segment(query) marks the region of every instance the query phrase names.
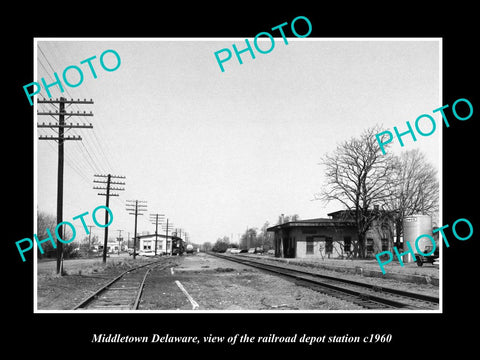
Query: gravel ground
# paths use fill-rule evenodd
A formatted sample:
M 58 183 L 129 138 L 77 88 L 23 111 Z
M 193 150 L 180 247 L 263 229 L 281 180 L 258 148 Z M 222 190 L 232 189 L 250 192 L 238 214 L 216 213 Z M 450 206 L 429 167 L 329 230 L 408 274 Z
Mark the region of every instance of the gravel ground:
M 234 310 L 276 310 L 357 310 L 362 308 L 354 304 L 325 295 L 274 275 L 246 266 L 210 256 L 202 253 L 193 255 L 170 258 L 176 264 L 172 268 L 153 270 L 146 283 L 139 310 L 192 310 L 192 304 L 181 290 L 175 281 L 179 281 L 198 305 L 199 310 L 229 311 Z M 106 264 L 102 263 L 101 258 L 64 260 L 64 276 L 55 275 L 56 261 L 40 261 L 37 265 L 37 310 L 70 310 L 83 299 L 116 276 L 134 265 L 154 261 L 150 258 L 138 257 L 135 261 L 127 255 L 109 257 Z M 350 274 L 341 273 L 342 277 L 368 282 L 377 285 L 391 287 L 414 292 L 420 292 L 430 295 L 438 296 L 438 286 L 414 284 Z M 339 272 L 304 266 L 291 263 L 287 266 L 339 277 Z
M 295 264 L 307 267 L 327 267 L 341 271 L 345 269 L 349 269 L 358 267 L 367 270 L 375 271 L 381 273 L 381 269 L 377 261 L 371 259 L 365 260 L 353 259 L 355 260 L 327 259 L 313 259 L 303 258 L 305 259 L 295 258 L 290 259 L 282 258 L 277 258 L 265 255 L 254 255 L 245 253 L 239 255 L 263 259 L 280 263 Z M 398 274 L 422 276 L 429 276 L 435 278 L 439 278 L 439 265 L 424 264 L 422 267 L 418 267 L 415 263 L 407 263 L 402 266 L 397 261 L 393 261 L 385 266 L 386 274 Z
M 181 264 L 173 269 L 173 276 L 171 270 L 154 271 L 147 280 L 140 306 L 140 310 L 176 310 L 192 310 L 193 306 L 175 283 L 179 281 L 198 305 L 198 310 L 322 310 L 357 310 L 362 308 L 354 304 L 325 295 L 274 275 L 270 275 L 259 270 L 246 266 L 199 253 L 191 256 L 182 257 Z
M 334 277 L 341 277 L 346 279 L 350 279 L 355 281 L 359 281 L 374 285 L 388 287 L 411 292 L 420 293 L 431 296 L 439 296 L 439 287 L 431 284 L 419 284 L 375 277 L 371 277 L 352 274 L 316 267 L 312 264 L 302 265 L 299 264 L 300 261 L 291 261 L 287 264 L 283 262 L 260 256 L 249 256 L 257 260 L 270 260 L 269 263 L 272 263 L 278 266 L 282 266 L 286 267 Z M 340 265 L 346 267 L 362 266 L 365 268 L 373 265 L 368 261 L 353 260 L 353 263 Z M 426 270 L 430 276 L 437 275 L 438 277 L 438 268 L 431 267 L 430 269 L 426 269 L 426 265 L 420 269 Z M 418 267 L 413 264 L 409 264 L 409 267 L 404 267 L 405 270 L 413 272 L 418 270 L 412 267 Z M 338 266 L 339 263 L 335 264 L 336 260 L 330 262 Z M 323 265 L 327 265 L 330 263 L 322 264 Z M 344 262 L 348 262 L 351 260 L 347 260 Z M 248 256 L 250 255 L 240 255 L 243 256 Z

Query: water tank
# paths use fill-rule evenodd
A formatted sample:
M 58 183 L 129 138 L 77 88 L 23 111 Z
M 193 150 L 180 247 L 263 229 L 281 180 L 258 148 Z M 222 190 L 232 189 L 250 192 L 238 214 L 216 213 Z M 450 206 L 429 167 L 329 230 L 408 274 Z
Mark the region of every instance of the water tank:
M 415 241 L 420 235 L 427 234 L 433 237 L 432 230 L 432 221 L 431 216 L 427 215 L 411 215 L 404 218 L 403 223 L 403 237 L 404 243 L 409 242 L 411 247 L 416 255 L 418 252 L 415 246 Z M 424 251 L 426 246 L 432 246 L 432 243 L 430 239 L 426 237 L 422 237 L 418 242 L 418 247 L 422 252 L 426 253 L 429 251 Z M 403 261 L 404 263 L 413 261 L 413 258 L 410 253 L 403 256 Z M 404 248 L 404 252 L 409 250 L 405 244 Z

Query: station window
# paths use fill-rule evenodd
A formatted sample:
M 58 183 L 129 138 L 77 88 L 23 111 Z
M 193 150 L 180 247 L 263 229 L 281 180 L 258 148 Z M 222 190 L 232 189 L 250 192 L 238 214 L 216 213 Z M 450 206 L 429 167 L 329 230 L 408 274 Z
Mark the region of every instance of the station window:
M 314 252 L 314 244 L 313 237 L 307 237 L 306 240 L 306 254 L 313 254 Z
M 349 236 L 345 236 L 344 239 L 344 251 L 347 252 L 351 252 L 351 237 Z

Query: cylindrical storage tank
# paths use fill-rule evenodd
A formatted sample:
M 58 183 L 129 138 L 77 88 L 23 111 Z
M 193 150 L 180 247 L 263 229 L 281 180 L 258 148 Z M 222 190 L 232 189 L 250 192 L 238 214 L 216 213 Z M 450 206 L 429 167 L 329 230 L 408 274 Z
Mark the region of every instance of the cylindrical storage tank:
M 427 234 L 433 237 L 432 230 L 432 221 L 431 216 L 427 215 L 411 215 L 404 218 L 403 223 L 403 238 L 404 244 L 408 242 L 416 255 L 418 252 L 415 243 L 416 239 L 421 235 Z M 431 240 L 427 237 L 423 237 L 419 239 L 418 244 L 417 244 L 420 251 L 425 253 L 425 246 L 431 246 L 432 244 Z M 404 263 L 413 261 L 413 256 L 409 253 L 404 255 L 402 260 Z M 409 250 L 405 244 L 404 246 L 403 253 Z

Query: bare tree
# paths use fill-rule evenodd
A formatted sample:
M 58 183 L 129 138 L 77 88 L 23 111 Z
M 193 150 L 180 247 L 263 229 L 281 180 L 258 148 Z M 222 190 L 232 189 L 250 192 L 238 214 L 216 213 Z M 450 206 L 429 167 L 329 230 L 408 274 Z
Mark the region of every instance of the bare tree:
M 261 228 L 260 232 L 257 236 L 257 237 L 260 241 L 259 242 L 259 246 L 260 246 L 265 250 L 267 250 L 273 248 L 273 240 L 271 235 L 272 234 L 267 231 L 267 229 L 270 225 L 268 221 L 267 220 Z
M 390 197 L 384 202 L 383 207 L 391 215 L 394 222 L 397 234 L 397 242 L 403 234 L 403 219 L 407 216 L 415 214 L 424 214 L 432 216 L 434 222 L 438 221 L 439 193 L 439 182 L 437 176 L 437 171 L 432 164 L 428 163 L 424 154 L 417 149 L 404 151 L 400 156 L 396 157 L 394 162 L 395 166 L 395 170 L 392 177 L 393 190 Z
M 243 249 L 246 249 L 257 246 L 257 228 L 248 228 L 245 232 L 240 238 L 239 247 Z
M 300 220 L 300 216 L 298 214 L 288 215 L 283 215 L 283 214 L 278 217 L 277 223 L 276 225 L 282 224 L 283 223 L 295 221 L 299 221 Z
M 47 230 L 48 228 L 51 235 L 55 238 L 56 216 L 43 211 L 37 210 L 37 229 L 36 234 L 40 241 L 49 237 Z M 43 251 L 43 255 L 40 251 L 40 247 L 37 247 L 37 252 L 39 259 L 54 251 L 54 248 L 51 242 L 48 241 L 40 245 Z
M 326 154 L 320 163 L 325 166 L 326 183 L 323 189 L 319 194 L 315 194 L 315 198 L 326 202 L 337 201 L 341 203 L 347 211 L 346 215 L 355 221 L 358 239 L 352 239 L 353 257 L 365 257 L 365 240 L 366 234 L 373 222 L 378 216 L 378 211 L 372 211 L 373 207 L 384 203 L 386 199 L 390 198 L 393 190 L 393 185 L 391 180 L 395 165 L 390 155 L 383 155 L 374 136 L 381 131 L 381 127 L 376 126 L 365 130 L 358 138 L 352 138 L 341 143 L 331 155 Z
M 211 250 L 213 246 L 212 246 L 211 242 L 206 242 L 201 246 L 202 248 L 202 250 L 206 252 Z

